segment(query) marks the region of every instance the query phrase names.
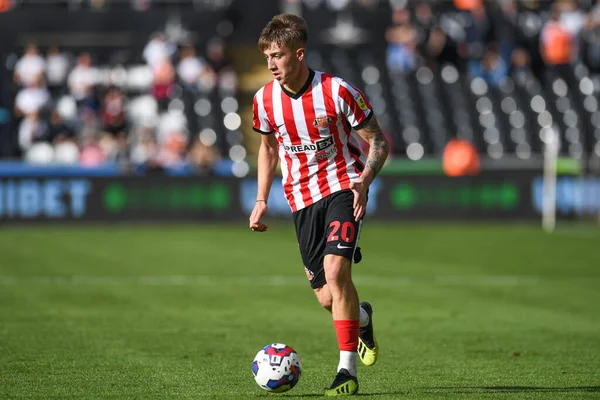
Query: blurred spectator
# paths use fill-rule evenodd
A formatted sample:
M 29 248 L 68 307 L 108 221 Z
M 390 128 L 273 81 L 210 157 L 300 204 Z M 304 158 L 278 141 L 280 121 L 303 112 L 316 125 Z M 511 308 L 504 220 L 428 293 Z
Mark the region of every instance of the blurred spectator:
M 52 110 L 49 120 L 49 127 L 50 141 L 55 143 L 59 143 L 67 140 L 71 140 L 75 138 L 75 131 L 69 126 L 64 122 L 59 112 L 55 110 Z
M 187 139 L 184 135 L 177 131 L 173 131 L 168 133 L 161 144 L 157 157 L 158 162 L 161 167 L 175 167 L 180 165 L 184 160 L 186 151 Z
M 393 25 L 387 29 L 386 36 L 387 44 L 387 49 L 386 62 L 391 72 L 398 73 L 403 73 L 415 70 L 418 58 L 416 47 L 417 34 L 410 21 L 410 11 L 406 8 L 398 8 L 393 10 L 392 15 L 392 19 Z
M 96 111 L 98 107 L 95 91 L 95 86 L 98 82 L 99 74 L 98 70 L 92 66 L 92 61 L 91 56 L 87 53 L 82 53 L 78 58 L 76 66 L 69 74 L 68 79 L 69 92 L 75 99 L 79 109 L 85 108 Z
M 471 8 L 465 16 L 467 19 L 466 30 L 466 40 L 469 47 L 469 57 L 474 58 L 482 58 L 486 51 L 486 44 L 493 39 L 493 32 L 491 22 L 488 16 L 486 9 L 483 5 Z
M 578 6 L 574 0 L 556 0 L 556 4 L 560 11 L 560 21 L 565 30 L 570 34 L 572 38 L 577 38 L 584 26 L 586 21 L 586 17 L 583 11 Z
M 424 61 L 428 62 L 429 66 L 435 69 L 435 66 L 447 62 L 456 63 L 456 50 L 455 45 L 447 35 L 444 30 L 437 25 L 431 6 L 427 2 L 419 1 L 415 6 L 415 20 L 414 27 L 417 33 L 417 45 L 418 51 L 423 57 Z
M 420 45 L 427 40 L 430 31 L 436 27 L 436 22 L 431 7 L 427 2 L 420 1 L 415 4 L 414 9 L 414 19 L 412 22 L 413 28 L 415 29 L 417 36 L 417 41 L 418 45 Z
M 228 58 L 226 53 L 225 44 L 221 38 L 214 38 L 208 41 L 206 48 L 207 60 L 210 67 L 215 74 L 220 88 L 224 92 L 229 93 L 233 93 L 237 90 L 238 79 L 237 74 L 230 59 Z M 206 90 L 214 87 L 215 83 L 214 81 L 215 77 L 210 74 L 204 74 L 202 81 L 202 85 Z
M 17 117 L 24 116 L 28 116 L 39 113 L 43 108 L 49 106 L 51 102 L 51 97 L 49 92 L 44 85 L 43 77 L 37 74 L 37 78 L 31 82 L 27 87 L 20 90 L 15 99 L 15 114 Z
M 27 115 L 21 122 L 19 126 L 18 139 L 21 151 L 26 152 L 30 149 L 33 143 L 38 142 L 46 142 L 49 134 L 49 126 L 40 117 L 38 113 L 34 113 Z
M 582 43 L 582 52 L 581 57 L 591 70 L 596 73 L 600 72 L 600 0 L 598 0 L 588 14 L 586 23 L 582 35 L 583 42 Z
M 564 79 L 568 82 L 573 82 L 573 76 L 571 64 L 574 60 L 576 52 L 575 40 L 572 35 L 565 27 L 561 21 L 561 16 L 563 8 L 560 2 L 555 2 L 552 6 L 550 19 L 543 27 L 540 37 L 540 52 L 546 65 L 545 78 L 549 84 L 558 78 Z
M 572 35 L 563 25 L 560 21 L 561 13 L 558 3 L 552 5 L 550 20 L 545 24 L 542 30 L 540 40 L 540 52 L 546 64 L 550 66 L 569 64 L 572 59 L 573 46 Z
M 518 4 L 516 0 L 501 0 L 499 3 L 499 7 L 492 13 L 491 17 L 493 21 L 495 38 L 501 45 L 501 47 L 508 46 L 508 51 L 512 51 L 514 45 L 518 42 L 519 20 Z
M 201 83 L 207 79 L 206 76 L 209 75 L 208 79 L 214 80 L 213 75 L 214 74 L 212 70 L 208 65 L 205 60 L 197 56 L 195 48 L 190 45 L 187 45 L 182 48 L 180 52 L 180 60 L 177 67 L 177 72 L 179 79 L 183 84 L 185 88 L 196 91 Z
M 117 134 L 117 135 L 109 152 L 107 152 L 107 160 L 113 162 L 117 163 L 125 167 L 128 167 L 130 160 L 130 156 L 128 138 L 127 134 L 125 132 L 121 132 Z
M 159 106 L 159 110 L 166 110 L 168 105 L 169 97 L 169 92 L 175 80 L 176 72 L 175 74 L 175 69 L 169 58 L 163 58 L 162 61 L 156 63 L 153 68 L 153 81 L 151 89 L 151 93 L 157 101 Z
M 225 45 L 223 41 L 219 38 L 214 38 L 209 40 L 206 46 L 207 61 L 212 69 L 218 74 L 225 71 L 234 69 L 233 68 L 231 61 L 227 58 L 225 50 Z
M 457 45 L 446 33 L 441 27 L 433 27 L 429 32 L 425 42 L 421 46 L 423 56 L 428 60 L 430 60 L 439 65 L 446 63 L 451 63 L 460 68 L 461 61 L 458 55 L 457 49 Z
M 14 76 L 15 82 L 21 85 L 28 86 L 39 79 L 45 71 L 46 67 L 46 63 L 40 54 L 38 47 L 34 44 L 29 44 L 25 49 L 24 54 L 16 63 Z
M 220 156 L 218 150 L 213 146 L 208 146 L 204 144 L 197 138 L 193 143 L 190 150 L 189 155 L 189 159 L 192 164 L 200 174 L 206 175 L 210 174 L 213 166 L 220 160 Z
M 143 56 L 145 60 L 151 67 L 155 67 L 158 63 L 162 63 L 165 58 L 170 59 L 175 53 L 176 49 L 173 44 L 169 43 L 165 35 L 161 32 L 156 32 L 151 35 L 149 42 L 146 45 L 143 51 Z
M 102 124 L 100 119 L 97 114 L 93 109 L 89 108 L 83 108 L 79 113 L 78 118 L 74 122 L 77 124 L 79 132 L 100 132 L 102 129 Z
M 66 81 L 69 70 L 69 61 L 66 55 L 62 53 L 57 45 L 53 45 L 48 48 L 46 59 L 46 75 L 49 88 L 54 97 L 61 94 L 60 89 Z
M 102 151 L 105 157 L 106 161 L 114 161 L 116 158 L 119 150 L 119 146 L 115 135 L 109 133 L 103 132 L 99 136 L 98 144 Z
M 83 166 L 88 167 L 96 167 L 102 165 L 106 161 L 106 157 L 102 148 L 98 137 L 95 133 L 91 132 L 84 132 L 82 136 L 82 144 L 79 163 Z
M 127 127 L 125 111 L 125 97 L 121 90 L 117 87 L 112 86 L 108 88 L 103 98 L 101 108 L 101 118 L 104 131 L 114 135 L 118 134 L 125 131 Z
M 502 58 L 498 51 L 497 43 L 492 43 L 487 46 L 487 50 L 483 57 L 479 60 L 474 59 L 470 61 L 469 66 L 470 73 L 472 77 L 479 77 L 485 80 L 488 85 L 492 87 L 498 87 L 503 80 L 507 77 L 509 69 L 507 62 Z
M 136 165 L 140 165 L 147 166 L 151 168 L 155 168 L 159 166 L 158 159 L 158 144 L 151 129 L 147 128 L 140 128 L 134 136 L 136 138 L 131 151 L 131 161 Z
M 414 8 L 414 12 L 415 24 L 426 29 L 429 29 L 433 27 L 435 23 L 433 12 L 430 5 L 424 1 L 420 1 L 415 4 Z
M 513 50 L 510 58 L 511 64 L 511 75 L 514 81 L 522 85 L 526 84 L 531 81 L 535 80 L 536 78 L 531 67 L 531 60 L 529 55 L 522 47 L 518 47 Z

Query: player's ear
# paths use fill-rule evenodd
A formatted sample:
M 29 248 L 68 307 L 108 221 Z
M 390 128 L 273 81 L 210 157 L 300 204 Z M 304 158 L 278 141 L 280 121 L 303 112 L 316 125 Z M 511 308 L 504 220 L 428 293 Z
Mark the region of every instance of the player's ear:
M 299 61 L 303 61 L 305 57 L 305 49 L 301 47 L 296 50 L 296 56 Z

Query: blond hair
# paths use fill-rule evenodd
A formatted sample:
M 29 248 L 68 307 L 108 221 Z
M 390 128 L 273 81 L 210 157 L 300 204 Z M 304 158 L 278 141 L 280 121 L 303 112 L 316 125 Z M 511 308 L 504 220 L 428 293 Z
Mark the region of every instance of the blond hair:
M 280 14 L 273 17 L 263 30 L 258 40 L 258 46 L 261 51 L 264 51 L 270 47 L 273 42 L 280 47 L 288 47 L 292 49 L 296 49 L 305 46 L 307 41 L 307 25 L 304 19 L 296 15 L 290 14 Z

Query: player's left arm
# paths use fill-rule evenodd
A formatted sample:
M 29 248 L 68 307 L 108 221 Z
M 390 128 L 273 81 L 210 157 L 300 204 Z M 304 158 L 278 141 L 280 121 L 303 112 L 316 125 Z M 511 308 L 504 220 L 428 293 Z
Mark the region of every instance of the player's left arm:
M 352 182 L 351 181 L 350 188 L 354 194 L 354 217 L 357 222 L 363 217 L 366 209 L 367 195 L 368 188 L 383 166 L 389 151 L 389 145 L 387 141 L 368 101 L 363 95 L 361 91 L 340 79 L 338 96 L 340 109 L 345 116 L 348 122 L 356 131 L 370 146 L 365 167 L 360 177 Z
M 361 176 L 361 181 L 369 186 L 382 168 L 387 158 L 389 151 L 389 144 L 374 114 L 371 117 L 367 123 L 361 128 L 356 131 L 370 146 L 365 168 Z
M 389 153 L 389 144 L 377 120 L 374 115 L 370 115 L 370 118 L 366 124 L 356 131 L 370 146 L 365 167 L 360 178 L 351 183 L 351 189 L 354 193 L 354 217 L 357 222 L 363 217 L 366 210 L 367 192 L 370 185 L 382 168 Z

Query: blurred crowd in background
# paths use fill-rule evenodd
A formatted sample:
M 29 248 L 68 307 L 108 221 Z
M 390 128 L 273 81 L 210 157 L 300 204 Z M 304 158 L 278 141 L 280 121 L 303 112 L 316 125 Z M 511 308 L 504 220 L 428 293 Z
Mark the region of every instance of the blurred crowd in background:
M 585 3 L 574 0 L 558 0 L 539 3 L 530 8 L 515 0 L 503 0 L 488 2 L 481 0 L 455 0 L 451 2 L 437 4 L 425 1 L 408 2 L 395 1 L 392 10 L 392 23 L 386 36 L 388 42 L 387 63 L 391 71 L 404 72 L 414 71 L 421 65 L 452 63 L 462 71 L 466 71 L 473 77 L 483 77 L 491 86 L 498 86 L 502 80 L 511 74 L 519 79 L 531 79 L 531 73 L 535 79 L 544 80 L 546 74 L 554 75 L 569 69 L 560 67 L 582 61 L 593 73 L 600 70 L 600 3 Z
M 152 34 L 139 57 L 125 64 L 111 65 L 98 64 L 93 54 L 86 52 L 73 53 L 57 44 L 43 49 L 31 42 L 5 61 L 13 76 L 14 106 L 14 134 L 19 136 L 13 158 L 48 163 L 55 162 L 97 166 L 107 162 L 116 162 L 128 167 L 163 168 L 189 168 L 200 171 L 208 171 L 221 160 L 244 164 L 234 174 L 243 175 L 248 172 L 246 144 L 240 129 L 239 75 L 230 59 L 224 38 L 216 34 L 202 47 L 177 38 L 165 30 Z M 567 0 L 544 2 L 497 0 L 486 2 L 478 0 L 431 1 L 421 0 L 385 0 L 385 6 L 389 11 L 388 27 L 382 39 L 384 52 L 379 54 L 390 74 L 410 75 L 424 66 L 434 70 L 444 65 L 451 65 L 471 79 L 481 78 L 491 87 L 497 87 L 509 76 L 515 81 L 554 82 L 558 77 L 570 83 L 574 78 L 574 65 L 583 65 L 590 77 L 600 72 L 600 2 Z M 355 2 L 304 0 L 307 8 L 326 7 L 341 12 Z M 153 5 L 151 1 L 137 0 L 129 4 L 142 10 Z M 18 3 L 13 0 L 2 0 L 0 6 L 6 10 Z M 103 7 L 110 2 L 90 1 L 88 6 Z M 360 27 L 361 13 L 354 15 L 353 23 Z M 366 6 L 382 2 L 356 0 Z M 225 126 L 226 139 L 218 137 Z
M 34 43 L 29 44 L 14 64 L 14 83 L 17 88 L 14 103 L 14 115 L 18 120 L 18 150 L 23 158 L 36 162 L 80 163 L 85 166 L 97 166 L 107 162 L 146 166 L 150 168 L 175 167 L 188 164 L 200 168 L 210 168 L 221 156 L 214 131 L 191 137 L 187 118 L 183 111 L 185 99 L 193 99 L 196 114 L 210 114 L 210 100 L 200 101 L 216 93 L 223 101 L 223 108 L 236 112 L 237 75 L 226 57 L 223 41 L 216 37 L 208 41 L 206 49 L 197 49 L 190 44 L 173 42 L 162 32 L 155 32 L 144 47 L 140 62 L 129 65 L 106 66 L 96 65 L 90 53 L 71 54 L 62 51 L 58 45 L 42 50 Z
M 490 1 L 474 0 L 455 0 L 451 2 L 403 1 L 392 1 L 391 23 L 386 32 L 386 67 L 393 76 L 392 83 L 409 82 L 397 87 L 410 91 L 410 76 L 416 76 L 417 86 L 443 86 L 443 91 L 431 89 L 419 100 L 427 104 L 421 115 L 427 119 L 440 121 L 437 125 L 425 124 L 431 138 L 429 148 L 438 148 L 433 154 L 440 154 L 443 145 L 448 143 L 454 135 L 465 138 L 475 147 L 471 149 L 496 160 L 511 154 L 518 160 L 527 160 L 543 151 L 544 144 L 557 134 L 560 154 L 577 159 L 590 159 L 597 166 L 600 155 L 600 114 L 597 109 L 600 85 L 600 2 L 568 0 L 537 2 L 509 0 Z M 428 153 L 428 140 L 421 140 L 407 156 L 417 160 Z M 440 109 L 440 113 L 427 113 L 430 108 Z M 400 115 L 406 106 L 397 107 Z M 464 113 L 464 118 L 457 118 L 458 113 Z M 454 130 L 448 135 L 444 130 Z

